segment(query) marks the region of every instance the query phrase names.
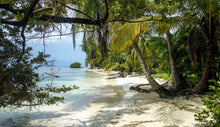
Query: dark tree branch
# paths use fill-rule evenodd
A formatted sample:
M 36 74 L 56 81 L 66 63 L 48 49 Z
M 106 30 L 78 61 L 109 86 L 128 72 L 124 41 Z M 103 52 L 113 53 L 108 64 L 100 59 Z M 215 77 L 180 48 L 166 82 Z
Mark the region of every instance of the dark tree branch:
M 0 8 L 3 9 L 7 10 L 17 15 L 18 13 L 22 13 L 25 11 L 22 9 L 20 9 L 13 5 L 9 4 L 0 4 Z
M 108 21 L 107 20 L 109 16 L 109 13 L 108 4 L 107 0 L 105 0 L 105 3 L 106 11 L 105 15 L 103 19 L 104 21 Z
M 25 16 L 23 20 L 24 21 L 24 25 L 27 25 L 27 23 L 29 19 L 29 18 L 32 14 L 34 10 L 34 9 L 38 3 L 40 1 L 38 0 L 34 0 L 31 4 L 28 10 L 26 11 L 25 12 Z
M 80 18 L 76 18 L 64 17 L 60 16 L 44 15 L 40 16 L 42 17 L 37 18 L 38 20 L 51 22 L 58 23 L 78 23 L 82 24 L 95 25 L 99 25 L 101 22 L 101 20 L 95 20 Z
M 52 37 L 61 36 L 66 36 L 70 35 L 81 32 L 94 32 L 98 30 L 99 29 L 96 29 L 92 30 L 86 30 L 78 31 L 69 33 L 61 34 L 63 33 L 55 35 L 39 36 L 35 36 L 29 37 L 26 39 L 39 39 Z
M 95 20 L 80 18 L 73 18 L 67 17 L 57 16 L 47 15 L 43 15 L 40 17 L 36 19 L 38 20 L 51 22 L 58 23 L 78 23 L 82 24 L 95 25 L 99 25 L 101 22 L 101 20 Z M 12 25 L 22 27 L 25 23 L 26 21 L 24 20 L 20 21 L 16 21 L 4 19 L 0 19 L 0 23 L 3 24 Z
M 0 17 L 0 23 L 3 24 L 11 25 L 20 27 L 24 26 L 22 25 L 23 23 L 23 21 L 16 21 L 5 19 L 1 19 Z
M 24 31 L 26 27 L 25 25 L 22 29 L 21 34 L 22 40 L 23 38 L 22 47 L 22 54 L 21 55 L 17 61 L 18 64 L 20 62 L 22 58 L 25 53 L 26 39 L 25 38 Z
M 21 36 L 23 40 L 22 45 L 22 53 L 20 57 L 17 62 L 18 64 L 20 62 L 22 58 L 25 53 L 26 40 L 25 39 L 24 31 L 26 27 L 29 20 L 29 18 L 32 14 L 32 12 L 33 12 L 35 7 L 39 1 L 40 0 L 34 0 L 31 4 L 28 10 L 24 12 L 25 14 L 25 16 L 23 20 L 22 19 L 23 23 L 22 21 L 22 27 Z
M 5 18 L 0 18 L 0 22 L 1 24 L 5 24 L 17 26 L 22 27 L 25 25 L 27 25 L 28 20 L 35 14 L 42 12 L 42 10 L 47 10 L 52 8 L 48 8 L 40 9 L 35 11 L 34 9 L 37 4 L 39 1 L 40 0 L 35 0 L 29 5 L 31 6 L 27 9 L 20 9 L 14 6 L 15 5 L 7 4 L 0 4 L 0 8 L 3 9 L 4 9 L 13 13 L 16 15 L 21 12 L 25 14 L 25 15 L 24 19 L 20 21 L 4 19 Z M 60 16 L 48 15 L 43 15 L 40 17 L 36 19 L 38 20 L 51 22 L 60 23 L 76 23 L 92 25 L 100 25 L 103 20 L 107 21 L 106 20 L 108 16 L 108 12 L 107 10 L 105 18 L 101 20 L 101 19 L 96 20 L 81 18 L 73 18 Z M 86 15 L 85 13 L 81 12 L 80 11 L 75 9 L 75 11 L 76 11 L 85 15 Z M 87 15 L 87 17 L 92 18 L 92 17 Z M 107 1 L 105 1 L 106 5 L 107 7 Z M 66 7 L 68 7 L 67 5 Z M 69 8 L 70 10 L 70 7 Z M 108 8 L 107 9 L 108 11 Z

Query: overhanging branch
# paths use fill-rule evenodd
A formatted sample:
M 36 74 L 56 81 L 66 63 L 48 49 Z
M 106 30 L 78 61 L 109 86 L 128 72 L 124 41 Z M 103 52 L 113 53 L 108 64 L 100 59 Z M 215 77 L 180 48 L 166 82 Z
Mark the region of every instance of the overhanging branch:
M 25 11 L 23 9 L 19 9 L 19 8 L 13 5 L 9 4 L 0 4 L 0 8 L 3 9 L 4 9 L 12 13 L 17 15 L 18 13 L 22 13 Z
M 109 18 L 109 13 L 108 4 L 107 0 L 105 0 L 105 3 L 106 11 L 105 15 L 103 19 L 105 21 L 107 21 L 108 16 Z
M 80 18 L 76 18 L 64 17 L 60 16 L 44 15 L 40 16 L 42 17 L 37 18 L 38 20 L 51 22 L 58 23 L 78 23 L 82 24 L 95 25 L 99 25 L 101 22 L 101 20 L 95 20 Z
M 96 29 L 92 30 L 85 30 L 73 32 L 62 34 L 50 35 L 44 36 L 40 36 L 36 37 L 36 36 L 27 37 L 27 39 L 39 39 L 53 37 L 62 36 L 66 36 L 78 33 L 83 32 L 94 32 L 98 30 L 99 29 Z

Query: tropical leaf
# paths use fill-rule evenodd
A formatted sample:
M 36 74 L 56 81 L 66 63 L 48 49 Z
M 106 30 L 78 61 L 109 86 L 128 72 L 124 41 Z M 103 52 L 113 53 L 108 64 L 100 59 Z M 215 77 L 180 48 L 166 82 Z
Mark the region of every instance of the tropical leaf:
M 128 23 L 124 25 L 117 30 L 112 39 L 111 44 L 112 48 L 119 54 L 120 52 L 125 50 L 128 47 L 132 45 L 134 41 L 138 34 L 139 36 L 140 32 L 140 24 L 138 23 Z
M 127 23 L 118 28 L 116 32 L 114 34 L 111 41 L 111 45 L 112 49 L 113 49 L 119 54 L 120 52 L 125 50 L 126 48 L 130 46 L 134 43 L 136 38 L 142 33 L 144 33 L 144 34 L 153 32 L 153 30 L 157 30 L 162 29 L 164 34 L 164 29 L 167 29 L 169 25 L 168 23 L 164 22 L 157 22 L 149 21 L 153 18 L 151 17 L 143 17 L 141 18 L 140 18 L 132 20 L 133 21 L 138 21 L 135 23 Z M 155 16 L 154 19 L 161 19 L 161 17 L 157 16 Z M 139 21 L 141 22 L 138 22 Z M 157 29 L 156 28 L 157 26 Z
M 71 28 L 72 35 L 73 43 L 73 47 L 75 50 L 76 42 L 76 32 L 78 31 L 78 27 L 77 26 L 73 24 Z

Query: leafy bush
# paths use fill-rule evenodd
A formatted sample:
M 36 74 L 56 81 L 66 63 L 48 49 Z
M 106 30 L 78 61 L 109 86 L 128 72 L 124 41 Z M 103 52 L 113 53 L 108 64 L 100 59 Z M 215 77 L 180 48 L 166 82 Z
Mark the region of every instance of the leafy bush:
M 211 96 L 210 97 L 202 98 L 202 101 L 206 107 L 206 109 L 202 110 L 202 111 L 195 115 L 196 119 L 197 120 L 206 122 L 207 125 L 211 127 L 219 127 L 220 123 L 220 80 L 218 81 L 213 80 L 209 81 L 214 83 L 214 85 L 210 86 L 210 90 L 214 91 L 213 92 Z
M 82 65 L 78 62 L 74 62 L 76 63 L 72 63 L 70 66 L 70 68 L 80 68 L 81 66 Z
M 155 74 L 151 76 L 154 77 L 162 78 L 171 82 L 172 81 L 172 77 L 171 74 L 165 73 L 157 73 L 159 74 Z

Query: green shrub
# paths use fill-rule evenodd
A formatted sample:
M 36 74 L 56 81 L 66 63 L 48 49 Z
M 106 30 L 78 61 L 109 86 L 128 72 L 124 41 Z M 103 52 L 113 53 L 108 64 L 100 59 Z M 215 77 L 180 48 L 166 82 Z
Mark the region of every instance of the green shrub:
M 159 73 L 157 74 L 153 74 L 152 77 L 155 77 L 162 78 L 171 82 L 172 80 L 172 75 L 167 73 Z
M 78 62 L 74 62 L 76 63 L 72 63 L 70 66 L 70 68 L 80 68 L 81 66 L 82 65 Z
M 204 104 L 206 107 L 207 108 L 202 110 L 202 111 L 195 115 L 196 119 L 197 120 L 206 122 L 207 126 L 212 127 L 219 127 L 220 123 L 220 80 L 218 81 L 212 80 L 209 82 L 213 82 L 215 84 L 211 86 L 210 85 L 210 90 L 214 91 L 213 92 L 211 96 L 209 97 L 203 98 L 201 99 Z

